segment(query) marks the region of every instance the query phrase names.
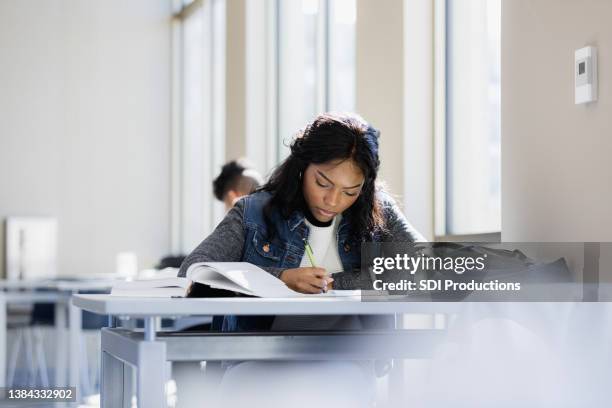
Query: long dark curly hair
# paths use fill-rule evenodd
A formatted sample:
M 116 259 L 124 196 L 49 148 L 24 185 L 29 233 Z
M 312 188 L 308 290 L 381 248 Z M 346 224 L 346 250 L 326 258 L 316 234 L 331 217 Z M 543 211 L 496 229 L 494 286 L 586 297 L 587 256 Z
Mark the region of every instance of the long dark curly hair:
M 380 132 L 356 114 L 325 113 L 320 115 L 311 123 L 297 134 L 290 145 L 291 153 L 272 173 L 268 182 L 259 189 L 270 192 L 272 197 L 263 210 L 270 241 L 276 234 L 272 221 L 272 213 L 277 211 L 287 220 L 294 211 L 304 211 L 306 204 L 302 189 L 302 176 L 310 163 L 318 164 L 336 160 L 353 160 L 363 173 L 365 180 L 358 198 L 355 203 L 344 212 L 343 216 L 350 219 L 350 234 L 357 241 L 369 240 L 377 230 L 384 230 L 384 221 L 381 204 L 376 196 L 377 185 L 376 181 L 379 168 L 378 143 Z

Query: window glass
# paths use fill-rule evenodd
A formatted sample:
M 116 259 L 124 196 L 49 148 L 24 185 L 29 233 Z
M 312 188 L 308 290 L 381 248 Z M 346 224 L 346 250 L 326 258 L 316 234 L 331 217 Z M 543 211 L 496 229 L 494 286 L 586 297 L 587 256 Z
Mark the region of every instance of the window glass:
M 447 0 L 447 57 L 447 84 L 446 187 L 446 234 L 473 234 L 499 231 L 501 227 L 500 202 L 500 41 L 501 7 L 500 0 Z
M 205 222 L 203 186 L 203 176 L 207 170 L 201 158 L 205 151 L 203 114 L 204 110 L 203 79 L 204 50 L 203 37 L 203 10 L 200 8 L 183 21 L 183 53 L 182 76 L 182 116 L 181 153 L 181 189 L 182 193 L 181 208 L 181 225 L 183 249 L 186 251 L 201 239 Z
M 302 0 L 300 1 L 279 2 L 278 53 L 279 62 L 278 79 L 279 98 L 278 103 L 278 119 L 280 146 L 279 151 L 280 161 L 288 154 L 287 144 L 296 131 L 317 114 L 317 82 L 321 78 L 317 78 L 318 38 L 319 33 L 317 29 L 319 12 L 319 2 L 315 0 Z
M 328 109 L 334 111 L 355 111 L 355 46 L 356 0 L 330 0 L 329 33 L 329 94 L 328 98 L 329 104 Z
M 287 145 L 295 133 L 318 114 L 325 111 L 355 111 L 355 38 L 356 4 L 355 0 L 301 0 L 301 1 L 279 1 L 278 36 L 278 109 L 279 161 L 288 155 Z

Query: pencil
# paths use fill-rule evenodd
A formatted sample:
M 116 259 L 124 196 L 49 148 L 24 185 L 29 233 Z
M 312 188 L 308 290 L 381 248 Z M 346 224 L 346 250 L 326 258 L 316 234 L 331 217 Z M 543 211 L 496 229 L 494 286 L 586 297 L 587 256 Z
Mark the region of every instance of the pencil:
M 316 267 L 316 264 L 314 260 L 314 255 L 311 247 L 308 242 L 308 241 L 305 240 L 305 251 L 308 257 L 312 267 Z M 331 285 L 328 286 L 327 283 L 324 290 L 323 288 L 323 292 L 326 292 L 328 287 L 331 287 Z
M 305 251 L 308 257 L 312 267 L 316 267 L 316 264 L 314 260 L 314 255 L 311 247 L 308 242 L 309 241 L 305 241 Z

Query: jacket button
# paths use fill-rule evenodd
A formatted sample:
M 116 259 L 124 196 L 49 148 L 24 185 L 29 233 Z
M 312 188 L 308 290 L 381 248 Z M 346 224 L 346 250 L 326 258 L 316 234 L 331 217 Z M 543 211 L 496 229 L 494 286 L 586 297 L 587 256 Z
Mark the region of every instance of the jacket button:
M 262 248 L 265 253 L 268 253 L 270 250 L 270 248 L 269 244 L 264 244 Z
M 349 244 L 347 243 L 345 243 L 344 247 L 344 251 L 347 252 L 349 252 L 351 248 Z

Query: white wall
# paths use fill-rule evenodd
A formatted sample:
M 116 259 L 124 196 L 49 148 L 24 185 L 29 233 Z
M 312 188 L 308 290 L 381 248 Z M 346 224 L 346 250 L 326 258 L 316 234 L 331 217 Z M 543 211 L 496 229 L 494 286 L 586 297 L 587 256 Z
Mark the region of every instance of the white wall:
M 612 60 L 612 2 L 604 0 L 565 1 L 551 0 L 505 0 L 502 6 L 502 241 L 559 242 L 612 241 L 612 190 L 610 153 L 612 149 L 612 83 L 609 76 Z M 589 106 L 574 104 L 574 50 L 587 45 L 596 45 L 599 50 L 599 101 Z M 599 278 L 603 281 L 612 281 L 612 246 L 603 244 L 600 251 Z M 582 274 L 582 267 L 588 254 L 584 253 L 565 254 L 579 279 Z M 586 281 L 594 279 L 591 272 L 585 271 Z
M 357 0 L 356 42 L 356 111 L 381 131 L 380 146 L 381 169 L 380 177 L 386 181 L 391 191 L 401 197 L 404 193 L 402 171 L 404 166 L 403 159 L 403 37 L 403 0 L 390 0 L 382 2 L 373 2 L 366 0 Z
M 610 74 L 612 66 L 612 2 L 605 0 L 562 1 L 556 0 L 505 0 L 502 6 L 502 238 L 506 241 L 612 241 L 612 159 L 612 83 Z M 574 105 L 574 50 L 590 44 L 599 47 L 599 101 L 591 106 Z
M 67 0 L 2 0 L 0 6 L 0 217 L 11 215 L 51 215 L 59 218 L 59 274 L 114 272 L 116 252 L 128 250 L 137 253 L 142 267 L 152 264 L 169 249 L 170 90 L 171 69 L 170 0 L 91 0 L 87 1 Z
M 231 0 L 226 3 L 226 36 L 227 40 L 226 59 L 226 139 L 225 147 L 226 153 L 225 159 L 230 161 L 246 155 L 245 139 L 246 135 L 246 81 L 247 77 L 246 68 L 246 0 Z

